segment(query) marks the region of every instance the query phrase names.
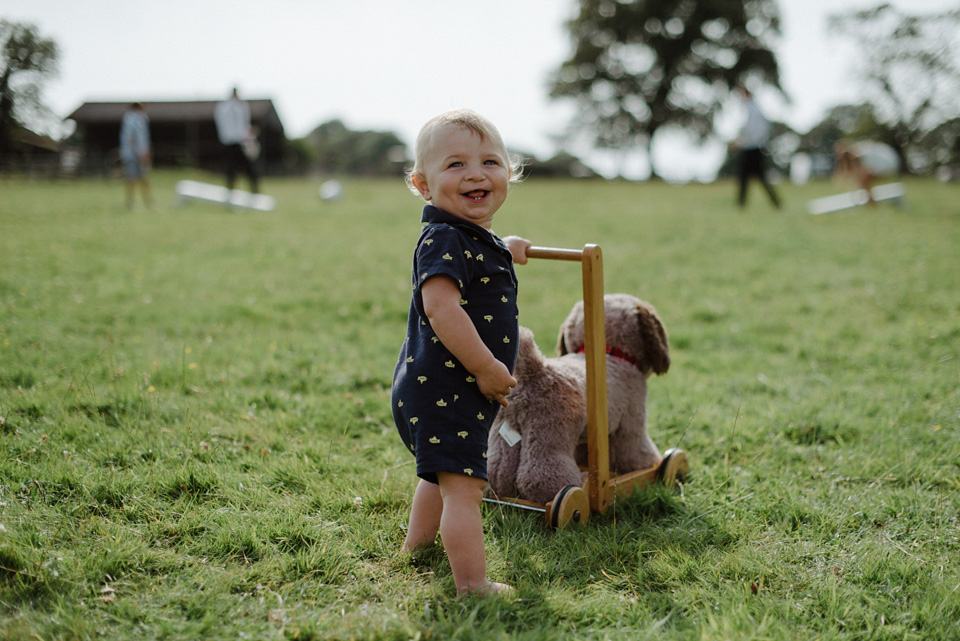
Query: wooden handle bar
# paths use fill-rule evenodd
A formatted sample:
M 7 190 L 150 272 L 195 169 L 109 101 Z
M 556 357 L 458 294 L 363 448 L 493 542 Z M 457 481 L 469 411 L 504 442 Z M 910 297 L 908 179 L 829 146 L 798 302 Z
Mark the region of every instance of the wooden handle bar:
M 583 286 L 584 337 L 586 358 L 588 469 L 588 480 L 587 485 L 591 511 L 604 512 L 609 505 L 612 489 L 610 484 L 607 395 L 604 351 L 606 343 L 603 298 L 603 284 L 602 253 L 599 246 L 587 243 L 581 250 L 531 246 L 526 251 L 529 258 L 544 258 L 580 262 L 582 266 Z
M 583 250 L 532 246 L 528 248 L 526 253 L 529 258 L 538 258 L 573 261 L 581 261 L 583 257 Z

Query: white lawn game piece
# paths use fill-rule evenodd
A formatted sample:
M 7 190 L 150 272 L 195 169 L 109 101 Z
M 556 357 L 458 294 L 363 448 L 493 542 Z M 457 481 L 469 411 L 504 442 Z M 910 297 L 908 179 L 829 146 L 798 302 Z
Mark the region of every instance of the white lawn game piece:
M 229 190 L 225 187 L 191 180 L 180 180 L 175 187 L 178 195 L 178 206 L 190 201 L 208 202 L 227 206 L 231 208 L 245 209 L 264 212 L 272 211 L 275 206 L 275 198 L 262 194 L 253 194 L 240 190 Z
M 870 201 L 865 190 L 854 191 L 811 200 L 808 204 L 809 213 L 815 215 L 830 213 L 864 205 Z M 873 187 L 871 193 L 875 202 L 892 201 L 897 206 L 902 206 L 905 193 L 902 183 L 889 183 Z
M 344 192 L 342 184 L 340 181 L 333 179 L 324 182 L 318 189 L 318 194 L 321 200 L 329 202 L 335 202 L 342 199 Z

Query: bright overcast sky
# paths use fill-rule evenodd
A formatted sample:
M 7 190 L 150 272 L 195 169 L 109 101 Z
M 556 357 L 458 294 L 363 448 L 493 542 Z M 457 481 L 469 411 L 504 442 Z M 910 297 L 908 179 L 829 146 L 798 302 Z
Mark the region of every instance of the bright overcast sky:
M 45 83 L 44 102 L 62 118 L 86 101 L 220 99 L 236 84 L 245 98 L 272 98 L 290 139 L 304 136 L 321 123 L 338 117 L 353 129 L 390 130 L 411 145 L 422 122 L 445 109 L 464 106 L 485 114 L 499 127 L 509 147 L 547 157 L 557 149 L 552 137 L 562 132 L 571 112 L 568 107 L 548 100 L 548 77 L 572 50 L 563 24 L 576 11 L 576 0 L 414 0 L 3 0 L 0 18 L 36 24 L 42 36 L 54 38 L 61 50 L 60 74 Z M 780 0 L 784 36 L 775 48 L 790 105 L 772 95 L 760 95 L 761 105 L 769 114 L 803 132 L 818 122 L 829 107 L 857 99 L 851 52 L 842 40 L 826 35 L 826 16 L 836 12 L 876 6 L 881 0 Z M 724 149 L 718 144 L 697 153 L 684 152 L 677 141 L 666 140 L 654 150 L 665 176 L 708 175 L 715 170 Z M 958 0 L 896 0 L 892 3 L 909 12 L 941 11 L 958 5 Z M 624 166 L 627 175 L 642 176 L 645 166 L 639 153 Z M 720 134 L 731 135 L 735 115 L 720 123 Z M 587 158 L 607 171 L 601 157 Z

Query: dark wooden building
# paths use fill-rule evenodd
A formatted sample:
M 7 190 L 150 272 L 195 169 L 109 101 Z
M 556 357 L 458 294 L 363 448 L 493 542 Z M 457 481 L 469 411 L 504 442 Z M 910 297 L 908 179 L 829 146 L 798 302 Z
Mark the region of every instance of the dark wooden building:
M 218 172 L 222 166 L 222 157 L 214 120 L 214 110 L 218 101 L 141 101 L 149 118 L 155 167 L 190 166 Z M 131 102 L 86 102 L 65 119 L 76 122 L 76 130 L 70 141 L 81 149 L 83 166 L 94 171 L 107 171 L 117 163 L 119 155 L 119 134 L 122 117 Z M 282 173 L 285 142 L 284 129 L 272 100 L 266 99 L 246 100 L 250 107 L 252 124 L 258 129 L 261 152 L 258 162 L 262 171 L 269 174 Z
M 60 143 L 45 135 L 39 134 L 24 128 L 17 127 L 12 132 L 10 147 L 0 150 L 0 172 L 23 172 L 38 176 L 49 175 L 56 175 L 58 171 L 61 151 Z

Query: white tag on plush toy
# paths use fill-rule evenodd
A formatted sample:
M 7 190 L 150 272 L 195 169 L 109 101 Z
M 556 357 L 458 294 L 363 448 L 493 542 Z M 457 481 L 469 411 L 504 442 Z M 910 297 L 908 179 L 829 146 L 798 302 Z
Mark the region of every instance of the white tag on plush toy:
M 520 433 L 515 430 L 505 421 L 503 421 L 499 429 L 499 434 L 510 447 L 515 446 L 522 438 Z

